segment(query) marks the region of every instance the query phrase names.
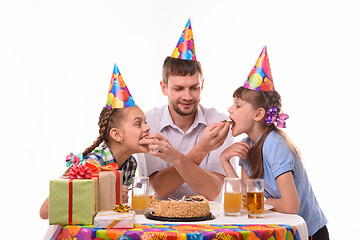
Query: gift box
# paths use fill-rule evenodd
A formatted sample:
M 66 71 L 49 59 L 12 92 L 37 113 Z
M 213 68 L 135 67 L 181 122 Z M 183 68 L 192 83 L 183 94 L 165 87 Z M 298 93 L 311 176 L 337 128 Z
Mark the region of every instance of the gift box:
M 54 225 L 89 224 L 91 225 L 97 212 L 98 202 L 98 193 L 97 178 L 91 179 L 58 179 L 50 181 L 49 208 L 49 224 Z
M 98 210 L 101 211 L 108 210 L 112 210 L 116 207 L 114 206 L 123 203 L 122 195 L 123 177 L 123 172 L 121 171 L 116 163 L 112 163 L 104 166 L 100 166 L 98 162 L 92 159 L 88 159 L 84 165 L 91 170 L 93 177 L 98 177 L 99 181 L 99 206 Z
M 132 228 L 134 227 L 135 219 L 135 212 L 133 211 L 125 212 L 105 211 L 99 211 L 95 217 L 94 220 L 94 228 Z
M 102 170 L 99 174 L 99 211 L 108 210 L 113 210 L 115 207 L 115 205 L 120 205 L 118 204 L 123 203 L 122 196 L 123 175 L 123 171 L 106 171 Z

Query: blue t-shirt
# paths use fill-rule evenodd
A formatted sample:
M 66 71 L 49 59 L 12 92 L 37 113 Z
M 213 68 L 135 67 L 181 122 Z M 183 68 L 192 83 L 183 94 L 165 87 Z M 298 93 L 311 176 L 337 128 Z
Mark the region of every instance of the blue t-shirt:
M 264 170 L 263 177 L 265 184 L 264 190 L 265 194 L 265 197 L 279 199 L 281 196 L 276 180 L 277 177 L 285 173 L 290 171 L 293 173 L 293 177 L 300 203 L 300 208 L 298 214 L 303 217 L 307 224 L 309 236 L 313 235 L 321 228 L 326 225 L 327 221 L 317 201 L 306 172 L 301 161 L 298 156 L 295 157 L 288 146 L 287 142 L 281 135 L 272 130 L 266 138 L 262 149 Z M 248 159 L 240 159 L 239 165 L 243 166 L 248 175 L 250 175 L 250 169 Z M 248 142 L 251 146 L 254 144 L 248 137 L 242 140 Z

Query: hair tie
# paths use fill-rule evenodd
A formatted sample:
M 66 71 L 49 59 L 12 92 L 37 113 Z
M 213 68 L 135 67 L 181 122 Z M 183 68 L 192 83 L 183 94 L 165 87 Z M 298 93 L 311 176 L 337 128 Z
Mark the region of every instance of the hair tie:
M 285 120 L 286 120 L 290 117 L 286 114 L 278 114 L 277 109 L 276 107 L 272 108 L 268 108 L 270 109 L 266 112 L 267 117 L 266 118 L 266 122 L 267 126 L 269 126 L 275 123 L 277 124 L 277 127 L 282 128 L 286 128 L 286 124 Z

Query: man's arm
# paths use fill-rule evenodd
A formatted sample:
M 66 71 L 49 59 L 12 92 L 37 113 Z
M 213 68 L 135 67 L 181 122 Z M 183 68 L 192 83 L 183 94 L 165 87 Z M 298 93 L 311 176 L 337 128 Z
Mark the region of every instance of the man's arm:
M 185 182 L 184 177 L 188 180 L 188 185 L 196 191 L 200 193 L 193 185 L 195 185 L 191 183 L 191 177 L 186 178 L 187 175 L 197 174 L 201 174 L 202 170 L 208 173 L 208 172 L 199 167 L 197 164 L 188 157 L 179 152 L 178 158 L 176 156 L 177 161 L 171 162 L 173 165 L 167 168 L 161 170 L 150 175 L 149 177 L 151 185 L 156 193 L 161 197 L 164 198 L 181 186 Z M 207 154 L 202 153 L 194 151 L 194 153 L 190 154 L 195 159 L 201 159 L 205 158 Z M 200 168 L 195 172 L 193 174 L 194 168 Z M 207 198 L 206 194 L 202 194 Z M 182 175 L 180 172 L 183 172 L 183 177 Z M 180 164 L 175 164 L 177 162 Z
M 218 148 L 223 144 L 227 136 L 229 129 L 229 124 L 221 123 L 214 123 L 206 128 L 201 136 L 200 140 L 186 156 L 180 152 L 169 142 L 167 138 L 158 133 L 151 134 L 148 139 L 141 140 L 140 144 L 148 144 L 151 151 L 150 154 L 160 158 L 172 164 L 172 166 L 150 175 L 150 182 L 154 190 L 159 196 L 164 198 L 179 187 L 186 181 L 189 186 L 195 191 L 203 195 L 212 201 L 217 197 L 221 190 L 224 176 L 218 173 L 212 173 L 202 169 L 199 165 L 209 152 Z
M 178 161 L 174 163 L 175 168 L 187 184 L 195 191 L 200 194 L 205 196 L 208 199 L 212 201 L 215 200 L 221 191 L 223 184 L 224 175 L 216 172 L 209 172 L 203 169 L 196 164 L 190 159 L 186 157 L 185 161 Z

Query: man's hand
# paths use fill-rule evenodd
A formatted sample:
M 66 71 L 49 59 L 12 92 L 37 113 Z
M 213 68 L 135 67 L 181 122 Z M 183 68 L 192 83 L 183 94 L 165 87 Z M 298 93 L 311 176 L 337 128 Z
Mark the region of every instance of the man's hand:
M 230 123 L 218 122 L 219 123 L 214 123 L 205 128 L 204 132 L 203 132 L 197 145 L 198 146 L 200 151 L 210 152 L 219 148 L 224 142 L 225 141 L 229 131 L 230 125 Z
M 147 139 L 141 139 L 139 143 L 139 144 L 144 145 L 149 145 L 150 152 L 149 153 L 154 156 L 161 158 L 163 160 L 172 164 L 177 160 L 181 159 L 184 155 L 173 146 L 166 137 L 159 133 L 153 133 L 149 135 Z

